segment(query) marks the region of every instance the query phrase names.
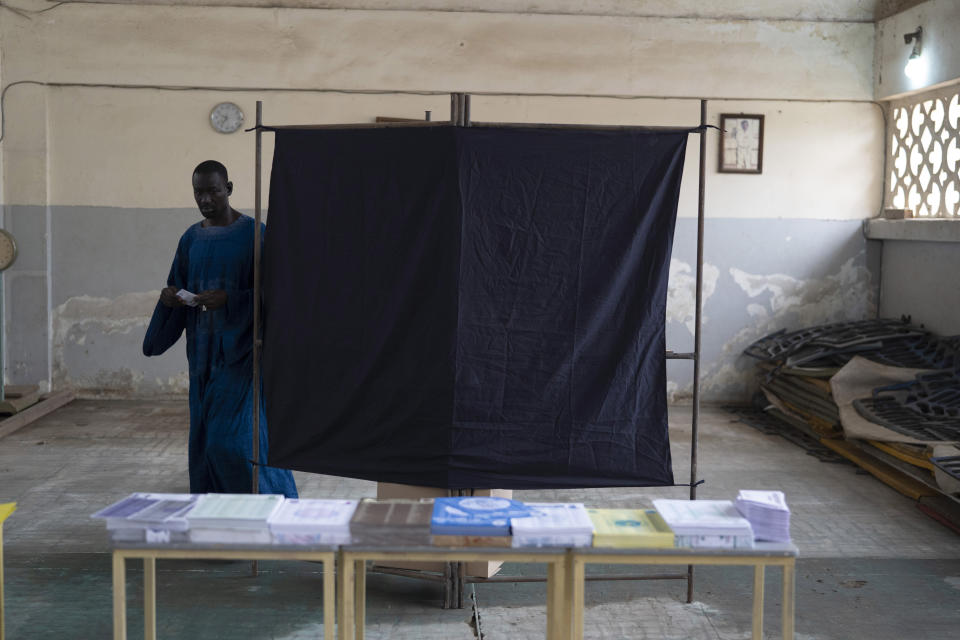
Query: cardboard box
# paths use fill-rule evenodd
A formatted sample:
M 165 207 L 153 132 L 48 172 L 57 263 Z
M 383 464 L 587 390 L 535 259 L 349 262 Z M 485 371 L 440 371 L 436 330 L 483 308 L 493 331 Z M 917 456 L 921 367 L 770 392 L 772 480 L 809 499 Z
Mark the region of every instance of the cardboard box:
M 447 489 L 389 483 L 377 483 L 377 499 L 412 499 L 446 497 L 450 494 Z M 493 577 L 499 570 L 503 562 L 495 561 L 466 563 L 466 571 L 468 576 L 485 577 Z M 392 562 L 382 566 L 442 573 L 444 569 L 443 562 Z M 497 497 L 512 499 L 513 491 L 501 489 L 475 489 L 472 494 L 476 496 Z

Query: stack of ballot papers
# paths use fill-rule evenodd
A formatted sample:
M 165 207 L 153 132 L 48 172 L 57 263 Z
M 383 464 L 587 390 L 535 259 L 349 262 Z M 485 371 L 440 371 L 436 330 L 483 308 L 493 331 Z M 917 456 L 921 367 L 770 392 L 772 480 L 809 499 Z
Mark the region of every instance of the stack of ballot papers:
M 198 496 L 193 494 L 131 493 L 131 495 L 95 513 L 90 517 L 104 520 L 111 539 L 116 542 L 142 542 L 157 543 L 188 542 L 186 513 L 196 504 Z
M 510 525 L 512 532 L 512 547 L 524 547 L 560 546 L 567 547 L 591 546 L 594 526 L 583 504 L 579 503 L 524 503 L 530 511 L 528 516 L 510 518 Z
M 269 521 L 269 528 L 274 542 L 279 544 L 326 545 L 350 544 L 350 521 L 359 503 L 355 500 L 315 499 L 287 499 Z
M 195 507 L 185 515 L 189 525 L 190 542 L 205 543 L 228 543 L 270 544 L 272 539 L 269 527 L 269 519 L 280 509 L 285 496 L 273 494 L 205 494 L 200 496 Z
M 753 529 L 756 540 L 779 542 L 790 542 L 790 511 L 786 503 L 784 493 L 779 491 L 740 490 L 736 500 L 736 507 L 740 514 L 749 521 Z
M 625 509 L 587 509 L 594 526 L 593 547 L 624 548 L 669 548 L 675 546 L 674 534 L 655 510 Z
M 432 500 L 380 500 L 364 499 L 358 505 L 350 521 L 351 543 L 355 545 L 400 545 L 425 546 L 431 544 L 430 535 L 431 517 L 434 509 Z
M 530 515 L 530 509 L 521 502 L 505 498 L 495 497 L 474 497 L 457 497 L 435 498 L 431 522 L 431 534 L 438 535 L 480 536 L 510 536 L 510 518 Z
M 660 499 L 652 501 L 656 510 L 674 533 L 676 547 L 709 548 L 754 548 L 754 535 L 750 522 L 741 516 L 731 500 L 672 500 Z

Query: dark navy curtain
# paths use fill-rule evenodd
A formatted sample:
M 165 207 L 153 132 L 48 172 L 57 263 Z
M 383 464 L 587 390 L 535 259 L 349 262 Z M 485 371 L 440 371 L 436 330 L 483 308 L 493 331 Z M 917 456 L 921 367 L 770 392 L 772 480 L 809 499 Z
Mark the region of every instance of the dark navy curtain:
M 382 481 L 453 488 L 522 488 L 672 485 L 667 422 L 664 327 L 668 268 L 688 131 L 443 127 L 277 131 L 264 259 L 264 388 L 270 431 L 270 466 Z

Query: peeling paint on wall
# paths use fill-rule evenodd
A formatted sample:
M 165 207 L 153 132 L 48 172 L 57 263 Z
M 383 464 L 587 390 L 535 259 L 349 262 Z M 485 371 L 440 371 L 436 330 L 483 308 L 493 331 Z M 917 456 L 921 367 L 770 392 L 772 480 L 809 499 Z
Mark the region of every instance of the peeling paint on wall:
M 675 259 L 671 259 L 669 271 L 669 279 L 666 308 L 666 316 L 667 322 L 674 322 L 683 323 L 692 336 L 695 330 L 696 286 L 696 277 L 693 267 L 688 263 Z M 703 271 L 703 289 L 702 293 L 704 306 L 707 300 L 715 293 L 720 271 L 716 266 L 704 262 Z M 707 316 L 703 313 L 702 320 L 703 325 L 707 324 Z
M 861 318 L 871 310 L 873 298 L 872 288 L 868 286 L 870 273 L 865 267 L 855 265 L 853 257 L 842 265 L 839 272 L 820 279 L 801 280 L 785 274 L 751 274 L 733 267 L 729 271 L 735 282 L 750 298 L 757 298 L 766 293 L 770 294 L 766 301 L 767 305 L 751 305 L 758 315 L 759 309 L 768 310 L 774 316 L 790 313 L 800 315 L 799 321 L 805 324 L 818 324 L 822 318 L 836 317 L 837 313 L 845 310 L 853 313 L 853 317 Z M 810 320 L 804 323 L 804 317 Z
M 667 399 L 670 404 L 674 403 L 681 399 L 678 395 L 680 391 L 680 387 L 678 383 L 668 379 L 666 387 Z
M 113 299 L 87 296 L 72 297 L 55 309 L 55 317 L 67 326 L 84 322 L 96 322 L 113 331 L 127 332 L 137 326 L 145 326 L 148 322 L 160 293 L 159 290 L 124 294 Z
M 149 375 L 147 371 L 157 367 L 140 354 L 140 344 L 159 295 L 159 290 L 124 294 L 114 298 L 83 296 L 71 297 L 53 311 L 53 379 L 56 388 L 73 388 L 85 396 L 115 396 L 126 397 L 145 394 L 182 394 L 188 391 L 189 377 L 187 371 L 165 376 Z
M 749 297 L 759 300 L 747 306 L 746 311 L 753 320 L 723 344 L 721 357 L 705 367 L 702 379 L 702 390 L 705 395 L 724 397 L 744 396 L 754 385 L 755 361 L 742 355 L 742 351 L 755 340 L 783 328 L 794 330 L 825 323 L 850 321 L 873 317 L 876 305 L 869 269 L 856 264 L 862 255 L 848 259 L 837 272 L 820 278 L 800 279 L 783 274 L 752 274 L 736 268 L 728 269 L 734 281 Z

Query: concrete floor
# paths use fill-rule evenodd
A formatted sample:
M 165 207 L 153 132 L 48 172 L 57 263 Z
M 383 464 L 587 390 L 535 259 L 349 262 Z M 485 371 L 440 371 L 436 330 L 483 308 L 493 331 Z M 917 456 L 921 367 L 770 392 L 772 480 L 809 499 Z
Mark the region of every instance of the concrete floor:
M 797 568 L 797 640 L 893 640 L 960 637 L 960 536 L 925 516 L 914 503 L 849 465 L 820 462 L 781 437 L 764 435 L 716 408 L 701 413 L 700 455 L 701 498 L 733 498 L 739 488 L 783 489 L 793 511 L 792 533 L 802 555 Z M 91 639 L 111 637 L 110 555 L 103 525 L 88 515 L 132 491 L 187 492 L 186 459 L 187 413 L 185 401 L 77 401 L 0 441 L 0 502 L 17 501 L 20 508 L 5 524 L 7 638 L 11 639 Z M 249 562 L 158 562 L 159 634 L 163 639 L 250 638 L 296 639 L 322 637 L 320 564 L 264 561 L 259 578 L 249 577 Z M 744 639 L 750 636 L 751 569 L 734 567 L 697 569 L 693 604 L 686 604 L 684 581 L 608 581 L 587 583 L 586 631 L 589 638 Z M 484 639 L 543 637 L 545 592 L 543 583 L 479 584 L 464 610 L 441 610 L 439 584 L 373 573 L 368 578 L 368 638 L 473 639 L 472 607 L 478 611 Z M 687 488 L 517 491 L 521 500 L 583 501 L 590 506 L 648 507 L 655 497 L 686 497 Z M 376 493 L 371 482 L 297 473 L 302 497 L 364 497 Z M 676 479 L 683 483 L 689 476 L 690 409 L 671 408 L 671 432 Z M 128 565 L 130 638 L 142 637 L 141 576 L 135 562 Z M 775 572 L 767 578 L 767 638 L 779 637 L 779 580 Z M 539 567 L 506 565 L 502 574 L 537 574 Z

